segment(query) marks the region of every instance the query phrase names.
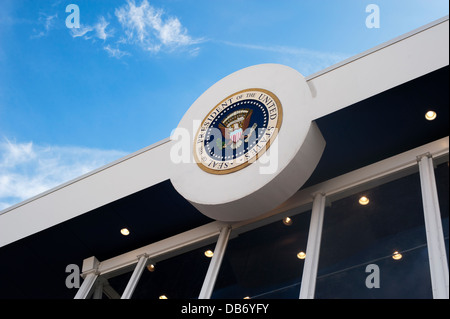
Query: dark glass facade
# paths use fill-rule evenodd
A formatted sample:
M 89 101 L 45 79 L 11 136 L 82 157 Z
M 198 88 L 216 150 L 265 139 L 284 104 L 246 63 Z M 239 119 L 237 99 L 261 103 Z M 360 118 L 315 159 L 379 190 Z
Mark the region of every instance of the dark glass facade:
M 315 294 L 317 298 L 432 298 L 431 283 L 419 174 L 416 173 L 336 201 L 325 210 L 317 283 Z M 361 205 L 358 200 L 365 195 L 369 200 L 369 204 Z M 372 287 L 373 276 L 378 276 L 379 287 Z M 365 268 L 369 265 L 376 265 L 379 274 Z M 369 280 L 368 286 L 365 280 Z

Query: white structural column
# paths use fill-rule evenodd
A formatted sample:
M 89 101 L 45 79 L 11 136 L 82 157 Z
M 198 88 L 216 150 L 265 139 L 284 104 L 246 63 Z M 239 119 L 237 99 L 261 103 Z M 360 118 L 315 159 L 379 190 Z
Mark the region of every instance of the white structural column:
M 92 299 L 102 299 L 103 291 L 104 287 L 104 282 L 101 280 L 97 280 L 95 284 L 95 287 L 93 292 Z
M 433 299 L 449 299 L 449 273 L 444 239 L 438 198 L 434 172 L 433 160 L 429 154 L 426 154 L 418 157 L 422 196 L 425 224 L 429 258 L 430 270 L 433 294 Z
M 74 298 L 75 299 L 86 299 L 94 283 L 98 276 L 99 275 L 94 272 L 87 274 L 83 282 Z
M 84 277 L 84 281 L 78 290 L 74 298 L 75 299 L 86 299 L 88 296 L 99 274 L 98 269 L 99 261 L 93 256 L 88 258 L 83 261 L 82 270 L 82 277 Z
M 314 297 L 316 281 L 318 266 L 320 250 L 321 239 L 326 197 L 321 193 L 317 193 L 314 197 L 311 218 L 307 244 L 306 255 L 299 297 L 301 299 L 313 299 Z
M 145 253 L 144 255 L 138 256 L 138 261 L 136 266 L 131 277 L 128 282 L 126 287 L 121 297 L 121 299 L 130 299 L 136 287 L 144 269 L 145 268 L 148 257 Z
M 217 277 L 225 252 L 231 232 L 231 226 L 225 226 L 221 229 L 217 243 L 214 250 L 214 254 L 211 261 L 203 283 L 201 291 L 198 298 L 201 299 L 208 299 L 211 297 L 213 290 Z

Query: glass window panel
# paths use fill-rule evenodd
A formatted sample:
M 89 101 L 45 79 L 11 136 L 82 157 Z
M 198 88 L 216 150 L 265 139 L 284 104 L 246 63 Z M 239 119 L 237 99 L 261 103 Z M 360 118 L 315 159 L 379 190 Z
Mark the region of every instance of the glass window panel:
M 309 211 L 293 216 L 290 225 L 286 225 L 280 220 L 253 230 L 243 233 L 229 241 L 228 245 L 216 283 L 212 297 L 216 299 L 231 298 L 241 299 L 248 296 L 253 299 L 276 298 L 299 298 L 300 284 L 303 270 L 304 260 L 297 257 L 298 252 L 306 252 L 306 247 L 311 213 Z
M 432 298 L 431 282 L 429 268 L 419 174 L 415 173 L 360 193 L 335 201 L 325 211 L 315 298 Z M 366 279 L 371 287 L 375 282 L 376 271 L 366 272 L 366 267 L 371 264 L 377 265 L 379 270 L 379 288 L 367 288 Z M 364 195 L 370 200 L 366 206 L 359 204 L 359 199 Z M 402 255 L 401 259 L 395 260 L 391 257 L 396 250 Z
M 436 181 L 439 200 L 440 210 L 442 221 L 443 230 L 446 248 L 447 256 L 447 262 L 449 259 L 449 163 L 448 161 L 437 166 L 435 170 L 435 177 Z
M 215 243 L 178 255 L 171 258 L 160 261 L 156 263 L 154 269 L 149 270 L 149 264 L 143 273 L 132 296 L 132 299 L 157 299 L 164 295 L 169 299 L 197 299 L 199 295 L 207 271 L 211 260 L 212 259 L 204 254 L 206 250 L 214 251 Z

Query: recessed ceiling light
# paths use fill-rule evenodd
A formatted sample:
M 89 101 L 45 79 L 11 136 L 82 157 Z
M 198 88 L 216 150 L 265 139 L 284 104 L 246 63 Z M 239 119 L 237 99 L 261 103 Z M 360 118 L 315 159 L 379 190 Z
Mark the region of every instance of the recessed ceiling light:
M 292 225 L 292 219 L 290 217 L 286 217 L 283 219 L 283 223 L 288 226 Z
M 120 231 L 121 234 L 125 236 L 127 236 L 131 233 L 130 232 L 127 228 L 122 228 Z
M 160 297 L 159 295 L 159 299 L 167 299 L 169 298 L 165 295 L 161 295 Z
M 213 251 L 208 249 L 209 250 L 207 250 L 204 252 L 205 256 L 210 258 L 213 257 Z
M 436 112 L 435 112 L 431 110 L 430 109 L 427 113 L 426 111 L 425 118 L 430 121 L 435 119 L 437 115 Z
M 306 253 L 302 251 L 298 253 L 297 256 L 298 259 L 305 259 L 306 257 Z
M 362 196 L 361 198 L 360 196 L 359 202 L 361 205 L 365 205 L 369 204 L 369 200 L 366 196 Z
M 149 264 L 147 267 L 147 268 L 150 272 L 154 272 L 155 270 L 155 265 L 153 264 Z
M 394 260 L 398 260 L 402 259 L 402 254 L 401 254 L 397 251 L 395 251 L 392 256 L 392 257 Z

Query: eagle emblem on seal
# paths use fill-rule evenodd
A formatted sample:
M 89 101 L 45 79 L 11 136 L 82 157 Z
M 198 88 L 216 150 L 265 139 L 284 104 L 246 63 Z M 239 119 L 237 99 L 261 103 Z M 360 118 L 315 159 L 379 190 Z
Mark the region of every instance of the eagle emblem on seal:
M 250 124 L 251 118 L 253 111 L 252 109 L 241 109 L 234 112 L 227 116 L 224 120 L 219 123 L 218 127 L 221 131 L 222 135 L 225 139 L 225 141 L 222 145 L 222 148 L 225 148 L 229 146 L 233 149 L 239 148 L 242 144 L 242 140 L 248 141 L 248 138 L 252 135 L 256 128 L 257 124 L 255 122 L 249 131 L 247 130 Z

